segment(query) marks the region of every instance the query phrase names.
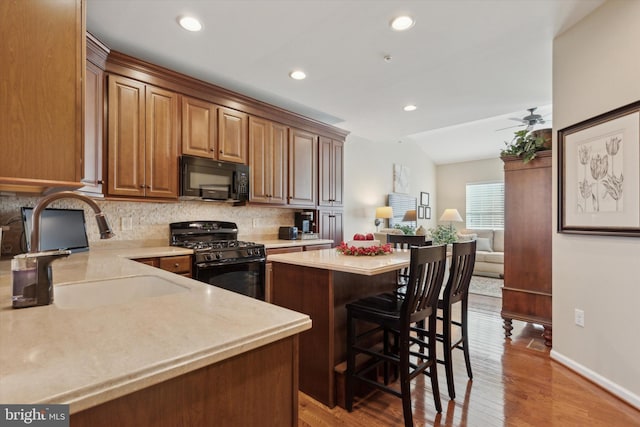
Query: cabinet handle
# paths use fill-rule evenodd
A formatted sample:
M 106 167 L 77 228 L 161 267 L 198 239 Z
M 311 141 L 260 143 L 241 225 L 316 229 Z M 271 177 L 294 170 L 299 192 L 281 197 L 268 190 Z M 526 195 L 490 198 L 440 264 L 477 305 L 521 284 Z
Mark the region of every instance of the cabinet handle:
M 140 188 L 144 189 L 145 188 L 146 188 L 144 184 L 140 184 Z
M 222 154 L 223 154 L 223 150 L 220 150 L 219 153 Z
M 102 185 L 104 183 L 103 180 L 98 180 L 97 183 L 98 184 Z
M 211 147 L 209 151 L 213 152 L 216 151 L 212 148 Z
M 180 267 L 179 266 L 179 263 L 175 263 L 174 266 L 176 268 Z

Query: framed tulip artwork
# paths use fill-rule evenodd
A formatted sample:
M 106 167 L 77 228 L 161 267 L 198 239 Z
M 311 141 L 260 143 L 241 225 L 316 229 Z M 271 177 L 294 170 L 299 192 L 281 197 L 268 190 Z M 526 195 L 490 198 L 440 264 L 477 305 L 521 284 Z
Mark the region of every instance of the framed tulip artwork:
M 565 233 L 628 236 L 640 237 L 640 101 L 597 116 L 558 131 L 558 232 Z

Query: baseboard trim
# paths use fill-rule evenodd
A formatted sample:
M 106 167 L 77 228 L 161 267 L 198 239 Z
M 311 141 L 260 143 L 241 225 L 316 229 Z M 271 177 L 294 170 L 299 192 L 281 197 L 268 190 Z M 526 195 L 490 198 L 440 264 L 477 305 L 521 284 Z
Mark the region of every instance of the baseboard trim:
M 623 387 L 567 357 L 552 349 L 549 356 L 554 360 L 582 376 L 637 409 L 640 410 L 640 397 Z

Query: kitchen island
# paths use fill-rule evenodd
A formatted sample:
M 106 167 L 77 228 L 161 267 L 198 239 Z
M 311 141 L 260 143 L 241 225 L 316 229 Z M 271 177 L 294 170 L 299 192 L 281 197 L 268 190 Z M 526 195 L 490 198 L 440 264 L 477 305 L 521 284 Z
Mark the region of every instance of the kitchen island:
M 308 316 L 208 285 L 127 259 L 191 254 L 190 250 L 174 247 L 121 248 L 111 251 L 106 245 L 98 250 L 76 254 L 53 262 L 54 301 L 52 305 L 19 309 L 11 309 L 11 274 L 9 261 L 0 261 L 0 402 L 7 404 L 61 403 L 70 405 L 71 425 L 112 426 L 125 425 L 297 425 L 298 334 L 312 327 Z M 61 287 L 97 284 L 101 281 L 134 277 L 174 283 L 179 291 L 156 296 L 132 297 L 128 300 L 107 294 L 104 299 L 85 304 L 63 306 L 55 301 L 56 290 L 62 298 Z
M 309 315 L 313 322 L 313 329 L 300 334 L 300 390 L 308 394 L 329 407 L 334 407 L 342 390 L 337 390 L 334 368 L 346 360 L 346 304 L 360 298 L 395 289 L 397 270 L 409 266 L 409 251 L 396 251 L 391 254 L 375 256 L 349 256 L 340 254 L 334 249 L 280 254 L 269 256 L 273 266 L 272 303 Z

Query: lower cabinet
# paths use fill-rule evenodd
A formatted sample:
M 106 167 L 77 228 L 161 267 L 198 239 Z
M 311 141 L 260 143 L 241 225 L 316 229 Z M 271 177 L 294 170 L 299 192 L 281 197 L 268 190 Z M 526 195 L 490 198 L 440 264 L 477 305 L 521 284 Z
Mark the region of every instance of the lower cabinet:
M 145 264 L 187 277 L 192 278 L 192 262 L 191 255 L 179 255 L 177 256 L 159 257 L 143 258 L 135 259 L 135 261 Z
M 269 255 L 279 254 L 284 253 L 299 252 L 303 252 L 303 246 L 291 246 L 293 247 L 271 248 L 266 250 L 266 257 L 265 280 L 265 302 L 271 302 L 272 294 L 272 281 L 273 275 L 272 264 L 269 260 Z
M 333 240 L 335 245 L 340 244 L 343 240 L 343 214 L 342 210 L 328 210 L 320 209 L 318 214 L 319 220 L 319 234 L 321 239 L 326 239 Z

